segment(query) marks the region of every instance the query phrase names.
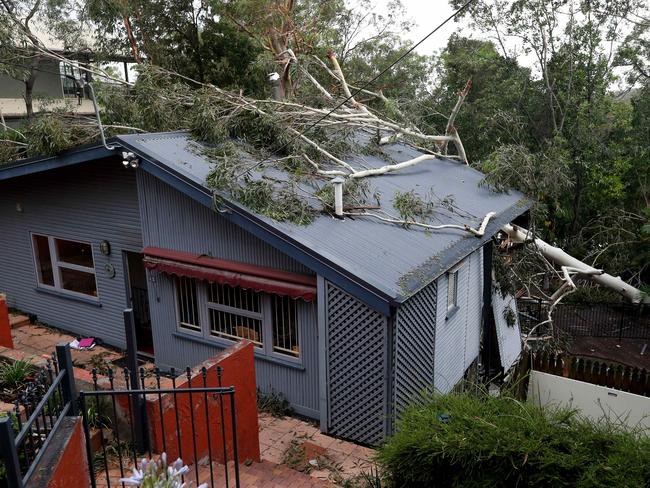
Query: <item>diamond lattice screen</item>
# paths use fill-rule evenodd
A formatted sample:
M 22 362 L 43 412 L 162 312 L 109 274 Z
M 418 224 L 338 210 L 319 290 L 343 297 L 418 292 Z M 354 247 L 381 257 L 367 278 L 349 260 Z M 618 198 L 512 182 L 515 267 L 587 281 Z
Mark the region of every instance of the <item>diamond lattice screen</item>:
M 396 323 L 394 357 L 394 389 L 395 409 L 397 416 L 412 401 L 417 401 L 423 391 L 433 389 L 436 310 L 436 283 L 433 282 L 409 299 L 398 309 Z
M 384 438 L 386 418 L 386 374 L 385 370 L 386 344 L 386 318 L 349 294 L 327 282 L 328 349 L 329 423 L 329 430 L 331 434 L 370 444 L 376 444 Z

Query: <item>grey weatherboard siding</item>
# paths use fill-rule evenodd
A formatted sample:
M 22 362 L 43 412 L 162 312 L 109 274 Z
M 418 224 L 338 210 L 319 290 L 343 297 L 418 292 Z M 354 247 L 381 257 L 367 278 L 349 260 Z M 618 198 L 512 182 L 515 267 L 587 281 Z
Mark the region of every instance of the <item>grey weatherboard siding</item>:
M 254 264 L 304 274 L 313 274 L 309 269 L 254 236 L 222 218 L 212 210 L 200 204 L 149 174 L 138 171 L 138 187 L 141 205 L 143 242 L 145 247 L 151 246 L 209 255 L 213 257 Z M 308 303 L 298 299 L 298 312 L 302 365 L 298 367 L 277 362 L 261 356 L 256 357 L 256 372 L 258 386 L 265 391 L 282 391 L 298 413 L 314 418 L 319 418 L 317 311 L 315 302 Z M 167 275 L 148 271 L 150 305 L 156 362 L 159 366 L 180 368 L 198 363 L 212 356 L 225 347 L 223 343 L 211 342 L 177 331 L 176 299 L 173 278 Z
M 478 356 L 479 350 L 482 321 L 483 255 L 483 248 L 479 248 L 459 263 L 457 309 L 453 314 L 447 315 L 447 292 L 448 278 L 446 273 L 439 277 L 437 281 L 437 294 L 439 298 L 437 303 L 434 364 L 434 386 L 436 390 L 445 393 L 450 391 L 463 377 L 465 371 Z
M 125 347 L 125 341 L 122 314 L 127 303 L 121 250 L 140 252 L 141 247 L 140 218 L 134 172 L 124 168 L 119 160 L 100 160 L 77 167 L 62 168 L 0 182 L 0 292 L 7 293 L 8 305 L 37 315 L 39 320 L 82 336 L 92 336 L 119 347 Z M 75 298 L 55 295 L 37 289 L 37 280 L 30 236 L 32 232 L 91 243 L 94 257 L 99 303 L 89 303 Z M 105 256 L 99 252 L 99 244 L 103 239 L 111 243 L 111 255 Z M 115 278 L 109 278 L 104 268 L 109 262 L 116 270 Z M 16 211 L 19 203 L 23 212 Z

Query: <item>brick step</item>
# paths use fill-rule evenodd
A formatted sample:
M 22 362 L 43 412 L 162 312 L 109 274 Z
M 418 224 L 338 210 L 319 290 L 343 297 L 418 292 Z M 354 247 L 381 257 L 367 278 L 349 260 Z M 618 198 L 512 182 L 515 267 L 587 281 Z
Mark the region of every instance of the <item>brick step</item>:
M 10 325 L 12 329 L 15 328 L 19 328 L 30 324 L 30 321 L 28 316 L 22 315 L 10 315 L 9 320 L 10 318 Z

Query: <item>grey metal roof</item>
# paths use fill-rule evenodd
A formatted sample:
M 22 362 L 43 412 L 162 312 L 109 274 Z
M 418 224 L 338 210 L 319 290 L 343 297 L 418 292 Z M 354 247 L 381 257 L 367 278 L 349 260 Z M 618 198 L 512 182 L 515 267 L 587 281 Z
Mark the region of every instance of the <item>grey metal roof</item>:
M 275 221 L 265 216 L 251 213 L 256 219 L 284 236 L 289 244 L 309 251 L 321 261 L 333 265 L 366 287 L 399 302 L 416 292 L 480 246 L 497 232 L 498 228 L 524 212 L 529 206 L 529 201 L 518 192 L 497 193 L 482 185 L 483 174 L 459 162 L 447 159 L 435 159 L 398 172 L 370 178 L 371 191 L 380 193 L 382 207 L 397 215 L 392 206 L 393 197 L 398 192 L 414 190 L 422 197 L 431 192 L 441 198 L 451 196 L 456 207 L 471 215 L 469 219 L 443 209 L 435 214 L 437 223 L 465 223 L 477 228 L 487 212 L 494 211 L 498 215 L 490 222 L 485 237 L 478 238 L 460 230 L 444 230 L 428 231 L 385 223 L 369 218 L 346 218 L 342 220 L 323 214 L 317 217 L 312 224 L 305 226 Z M 154 160 L 182 178 L 209 192 L 204 180 L 214 165 L 201 152 L 201 145 L 184 132 L 117 136 L 117 140 L 147 160 Z M 359 156 L 348 160 L 370 168 L 380 167 L 393 162 L 401 162 L 422 154 L 406 145 L 397 144 L 384 148 L 392 161 L 374 156 Z M 228 206 L 243 209 L 240 203 L 230 201 L 224 196 Z M 309 187 L 304 187 L 305 192 L 314 191 Z

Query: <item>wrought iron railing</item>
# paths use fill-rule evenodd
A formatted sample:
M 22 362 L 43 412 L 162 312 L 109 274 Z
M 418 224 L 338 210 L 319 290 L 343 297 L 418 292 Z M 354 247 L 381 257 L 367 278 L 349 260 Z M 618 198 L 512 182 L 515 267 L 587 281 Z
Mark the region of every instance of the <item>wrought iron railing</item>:
M 110 368 L 107 372 L 108 390 L 99 388 L 97 370 L 92 370 L 94 391 L 80 391 L 79 398 L 90 468 L 91 486 L 126 486 L 120 479 L 127 477 L 142 457 L 155 460 L 161 453 L 173 454 L 171 461 L 177 457 L 190 464 L 190 471 L 185 477 L 197 486 L 205 482 L 209 487 L 226 486 L 240 487 L 234 387 L 221 386 L 222 369 L 218 367 L 211 373 L 203 366 L 197 379 L 188 367 L 180 377 L 173 368 L 169 371 L 167 388 L 160 383 L 163 377 L 158 367 L 149 376 L 142 367 L 136 375 L 126 367 L 116 374 Z M 204 436 L 204 445 L 197 447 L 197 437 Z M 214 459 L 219 459 L 221 467 L 216 469 L 213 464 Z M 99 440 L 93 448 L 92 431 Z M 200 459 L 209 460 L 201 466 Z M 216 374 L 211 380 L 209 374 Z
M 21 488 L 25 486 L 33 473 L 48 445 L 56 434 L 65 416 L 77 415 L 73 367 L 68 343 L 56 346 L 56 352 L 35 374 L 33 380 L 19 393 L 15 403 L 15 411 L 0 420 L 0 454 L 4 465 L 6 481 L 10 487 Z

